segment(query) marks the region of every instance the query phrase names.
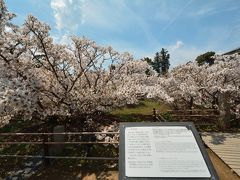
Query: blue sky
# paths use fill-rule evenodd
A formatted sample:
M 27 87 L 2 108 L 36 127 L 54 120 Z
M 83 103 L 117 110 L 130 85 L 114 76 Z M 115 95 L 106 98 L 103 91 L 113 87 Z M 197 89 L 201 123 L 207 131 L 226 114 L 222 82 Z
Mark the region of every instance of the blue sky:
M 127 51 L 133 54 L 135 58 L 151 57 L 162 48 L 166 48 L 170 54 L 170 62 L 172 67 L 186 62 L 207 51 L 213 51 L 221 53 L 240 47 L 240 0 L 5 0 L 9 10 L 17 15 L 14 21 L 17 24 L 21 25 L 28 14 L 32 14 L 42 21 L 48 23 L 51 27 L 51 33 L 55 40 L 59 42 L 68 42 L 67 37 L 73 34 L 89 38 L 104 46 L 111 46 L 120 52 Z

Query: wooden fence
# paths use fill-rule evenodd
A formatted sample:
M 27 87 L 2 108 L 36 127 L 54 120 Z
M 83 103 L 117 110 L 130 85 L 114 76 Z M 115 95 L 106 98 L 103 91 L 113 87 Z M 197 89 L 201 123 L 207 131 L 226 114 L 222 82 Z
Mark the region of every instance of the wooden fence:
M 119 157 L 92 157 L 86 156 L 88 157 L 82 156 L 84 157 L 76 156 L 54 156 L 49 154 L 49 145 L 66 145 L 73 144 L 71 145 L 78 144 L 78 145 L 83 144 L 93 145 L 96 144 L 119 144 L 119 142 L 117 141 L 112 142 L 90 141 L 65 141 L 61 142 L 49 141 L 49 136 L 58 135 L 64 135 L 68 136 L 75 135 L 94 135 L 94 136 L 98 134 L 113 135 L 119 134 L 119 132 L 67 132 L 63 133 L 0 133 L 0 137 L 9 137 L 6 139 L 12 139 L 11 136 L 22 136 L 26 137 L 35 136 L 35 141 L 18 141 L 19 139 L 18 138 L 14 140 L 8 141 L 10 140 L 4 140 L 0 141 L 0 145 L 4 148 L 3 146 L 16 145 L 27 144 L 42 145 L 43 153 L 43 155 L 32 155 L 26 154 L 22 155 L 14 154 L 0 154 L 0 158 L 42 158 L 47 166 L 48 165 L 50 164 L 50 159 L 72 159 L 91 160 L 111 160 L 117 161 Z
M 182 121 L 180 122 L 189 121 L 194 122 L 194 124 L 198 127 L 203 127 L 210 126 L 212 127 L 217 125 L 220 114 L 218 110 L 214 109 L 194 109 L 190 110 L 189 109 L 185 110 L 169 110 L 167 111 L 170 115 L 172 119 L 172 120 L 177 121 Z

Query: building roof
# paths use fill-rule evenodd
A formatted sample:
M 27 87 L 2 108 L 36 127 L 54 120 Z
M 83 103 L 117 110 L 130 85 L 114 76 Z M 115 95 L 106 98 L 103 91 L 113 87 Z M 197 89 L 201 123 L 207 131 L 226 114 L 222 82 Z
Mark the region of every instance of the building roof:
M 237 48 L 228 52 L 227 52 L 222 55 L 230 55 L 236 53 L 240 54 L 240 47 L 238 48 Z

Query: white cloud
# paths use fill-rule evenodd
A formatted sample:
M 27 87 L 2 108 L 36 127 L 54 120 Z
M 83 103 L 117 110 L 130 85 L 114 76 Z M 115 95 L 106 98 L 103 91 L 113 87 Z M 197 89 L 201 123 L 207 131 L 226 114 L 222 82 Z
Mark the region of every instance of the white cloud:
M 125 17 L 127 10 L 127 8 L 122 0 L 118 1 L 106 1 L 92 0 L 88 1 L 82 0 L 51 0 L 51 7 L 53 10 L 56 23 L 56 27 L 59 31 L 64 28 L 71 31 L 78 28 L 82 25 L 102 28 L 113 29 L 117 28 L 119 29 L 123 28 L 120 26 L 129 20 Z
M 79 26 L 79 25 L 83 23 L 82 14 L 82 9 L 84 4 L 84 0 L 73 0 L 75 1 L 69 0 L 51 0 L 51 7 L 53 10 L 54 16 L 56 23 L 56 28 L 59 30 L 65 28 L 72 31 L 76 31 Z
M 185 48 L 174 52 L 171 57 L 171 64 L 174 66 L 181 65 L 179 64 L 185 63 L 189 61 L 194 61 L 197 56 L 203 53 L 204 52 L 193 47 L 189 47 L 189 49 L 185 49 Z
M 189 61 L 194 61 L 196 57 L 206 51 L 207 50 L 197 48 L 193 46 L 186 44 L 184 44 L 181 40 L 177 40 L 175 44 L 166 46 L 161 46 L 166 48 L 169 52 L 170 56 L 170 64 L 171 64 L 170 68 L 176 67 L 178 65 L 186 63 Z
M 61 30 L 67 31 L 73 34 L 80 33 L 87 33 L 96 35 L 101 36 L 101 32 L 104 35 L 105 32 L 114 33 L 118 33 L 120 34 L 129 29 L 136 29 L 138 33 L 142 33 L 142 38 L 145 39 L 148 44 L 154 45 L 159 44 L 158 40 L 154 37 L 152 32 L 147 21 L 140 14 L 136 13 L 134 9 L 133 10 L 128 2 L 128 4 L 123 0 L 106 0 L 102 1 L 98 0 L 92 0 L 88 1 L 80 0 L 51 0 L 51 7 L 53 10 L 56 23 L 56 29 Z
M 181 40 L 178 40 L 176 43 L 176 44 L 169 46 L 169 49 L 172 51 L 174 51 L 182 47 L 184 44 Z
M 54 42 L 55 43 L 63 44 L 66 45 L 70 45 L 71 43 L 71 37 L 72 35 L 68 32 L 64 33 L 66 34 L 60 35 L 56 34 L 52 35 Z
M 203 49 L 199 49 L 193 46 L 186 45 L 186 44 L 183 46 L 179 44 L 180 45 L 179 48 L 175 48 L 175 49 L 170 47 L 169 50 L 170 56 L 170 60 L 171 68 L 176 67 L 178 65 L 186 63 L 189 61 L 194 61 L 197 56 L 205 52 L 207 50 Z M 179 43 L 176 43 L 175 47 L 177 47 L 177 44 Z
M 10 27 L 6 26 L 5 27 L 5 31 L 8 32 L 12 32 L 12 29 Z

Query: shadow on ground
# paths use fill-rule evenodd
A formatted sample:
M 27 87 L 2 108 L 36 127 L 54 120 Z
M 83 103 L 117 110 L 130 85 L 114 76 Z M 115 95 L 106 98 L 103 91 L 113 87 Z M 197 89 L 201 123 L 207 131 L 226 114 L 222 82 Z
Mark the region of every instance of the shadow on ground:
M 211 137 L 211 143 L 215 145 L 225 144 L 223 143 L 229 138 L 235 138 L 240 139 L 240 133 L 203 133 L 203 134 Z

